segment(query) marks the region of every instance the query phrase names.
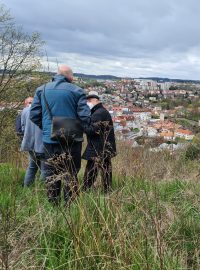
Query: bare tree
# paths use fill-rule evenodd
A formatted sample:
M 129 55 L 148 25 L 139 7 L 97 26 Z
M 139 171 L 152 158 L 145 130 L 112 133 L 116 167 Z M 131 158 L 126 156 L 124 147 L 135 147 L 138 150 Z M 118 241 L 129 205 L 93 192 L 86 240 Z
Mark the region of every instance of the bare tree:
M 42 43 L 40 37 L 38 33 L 29 34 L 25 33 L 21 27 L 17 27 L 14 21 L 10 16 L 9 12 L 1 5 L 0 12 L 0 70 L 1 74 L 0 79 L 0 100 L 7 98 L 8 92 L 10 90 L 10 86 L 19 82 L 23 80 L 28 76 L 30 76 L 32 71 L 36 70 L 40 64 L 40 60 L 39 56 L 40 50 Z M 10 93 L 12 98 L 14 93 Z
M 11 114 L 15 112 L 7 109 L 11 107 L 7 105 L 11 105 L 17 106 L 18 102 L 22 102 L 27 95 L 30 95 L 27 91 L 27 86 L 30 82 L 31 77 L 34 71 L 38 70 L 40 66 L 41 49 L 42 43 L 39 33 L 33 33 L 29 34 L 25 32 L 22 27 L 16 25 L 14 19 L 10 15 L 10 11 L 0 4 L 0 128 L 0 140 L 3 136 L 3 132 L 5 137 L 5 131 L 12 122 L 11 120 Z M 8 121 L 8 114 L 9 116 L 10 121 Z M 5 106 L 5 110 L 1 108 Z

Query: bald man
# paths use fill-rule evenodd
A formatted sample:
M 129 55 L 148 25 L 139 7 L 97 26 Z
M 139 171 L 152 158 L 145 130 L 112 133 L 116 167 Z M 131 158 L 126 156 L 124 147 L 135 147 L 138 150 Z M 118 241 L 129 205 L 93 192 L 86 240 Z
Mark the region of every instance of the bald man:
M 23 138 L 23 134 L 21 122 L 22 111 L 20 111 L 22 110 L 18 111 L 18 113 L 15 123 L 15 129 L 16 133 L 20 140 L 21 142 Z M 24 108 L 26 108 L 30 106 L 33 100 L 33 97 L 29 97 L 25 99 L 24 104 Z
M 32 103 L 33 99 L 33 97 L 29 97 L 25 99 L 24 103 L 25 107 L 29 107 Z
M 90 121 L 90 110 L 87 104 L 85 92 L 79 87 L 73 84 L 73 73 L 70 67 L 62 64 L 58 69 L 58 73 L 53 77 L 52 81 L 39 87 L 36 91 L 33 102 L 31 107 L 30 118 L 33 122 L 41 128 L 43 132 L 43 139 L 46 163 L 45 168 L 47 188 L 48 197 L 50 201 L 56 204 L 60 202 L 61 188 L 61 182 L 64 181 L 64 198 L 67 205 L 75 198 L 78 191 L 78 184 L 77 175 L 80 169 L 81 165 L 82 133 L 79 138 L 69 139 L 66 135 L 63 140 L 58 138 L 58 139 L 53 138 L 52 133 L 52 128 L 54 125 L 54 120 L 52 126 L 52 119 L 55 120 L 55 118 L 62 117 L 69 119 L 72 123 L 79 122 L 83 125 L 87 125 Z

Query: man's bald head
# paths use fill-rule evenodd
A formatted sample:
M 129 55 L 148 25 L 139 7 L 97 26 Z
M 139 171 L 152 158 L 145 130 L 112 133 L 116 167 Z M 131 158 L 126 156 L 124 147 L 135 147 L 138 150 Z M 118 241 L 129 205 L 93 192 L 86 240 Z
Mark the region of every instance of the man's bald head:
M 24 102 L 25 106 L 25 107 L 29 107 L 31 104 L 33 100 L 33 97 L 29 97 L 27 98 L 26 98 Z
M 58 70 L 58 74 L 65 76 L 69 81 L 73 81 L 73 72 L 71 68 L 66 65 L 63 65 L 59 66 Z

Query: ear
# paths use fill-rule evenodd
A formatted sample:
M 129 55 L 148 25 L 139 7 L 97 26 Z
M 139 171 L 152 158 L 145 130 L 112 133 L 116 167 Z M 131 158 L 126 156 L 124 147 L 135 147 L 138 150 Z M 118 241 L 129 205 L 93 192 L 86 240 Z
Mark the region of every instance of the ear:
M 73 75 L 70 75 L 70 81 L 72 82 L 74 79 Z

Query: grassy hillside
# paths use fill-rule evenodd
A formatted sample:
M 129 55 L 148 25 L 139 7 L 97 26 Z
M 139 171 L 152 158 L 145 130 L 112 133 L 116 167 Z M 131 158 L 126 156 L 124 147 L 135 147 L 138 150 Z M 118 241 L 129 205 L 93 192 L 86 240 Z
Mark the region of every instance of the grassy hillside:
M 80 195 L 70 209 L 62 207 L 54 207 L 47 202 L 45 187 L 38 179 L 31 188 L 22 189 L 21 184 L 24 174 L 20 159 L 15 162 L 19 165 L 10 165 L 5 163 L 0 165 L 0 188 L 1 192 L 0 205 L 1 209 L 0 222 L 1 269 L 23 270 L 28 269 L 43 269 L 76 270 L 82 269 L 93 270 L 124 270 L 161 270 L 200 269 L 200 192 L 199 161 L 190 161 L 185 159 L 182 153 L 172 156 L 167 153 L 159 154 L 151 154 L 147 151 L 135 151 L 119 146 L 119 154 L 114 161 L 114 191 L 105 197 L 101 191 L 99 181 L 92 191 Z M 82 171 L 80 175 L 80 183 L 82 176 Z

